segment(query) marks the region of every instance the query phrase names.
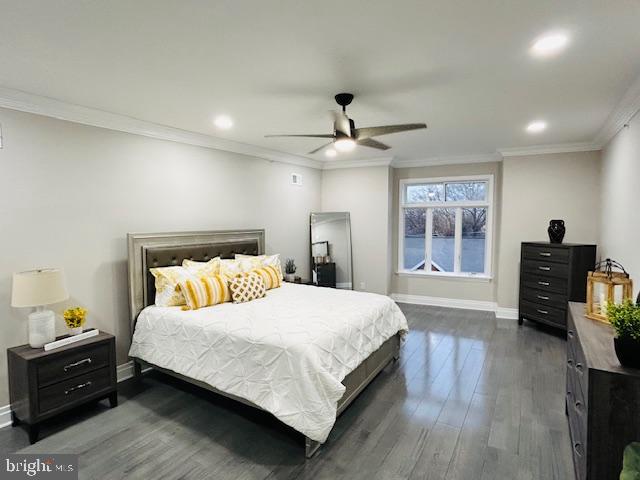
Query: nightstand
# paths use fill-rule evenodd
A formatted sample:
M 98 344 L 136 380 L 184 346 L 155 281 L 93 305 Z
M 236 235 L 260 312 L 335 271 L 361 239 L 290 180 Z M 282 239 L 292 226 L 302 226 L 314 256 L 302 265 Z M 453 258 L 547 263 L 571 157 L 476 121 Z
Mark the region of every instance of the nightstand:
M 38 440 L 39 425 L 42 421 L 87 402 L 108 398 L 111 407 L 117 406 L 115 340 L 115 336 L 102 332 L 97 336 L 46 352 L 43 348 L 34 349 L 27 345 L 7 349 L 12 425 L 24 424 L 27 428 L 31 445 Z
M 284 281 L 288 283 L 293 283 L 307 285 L 315 285 L 312 280 L 304 279 L 300 277 L 295 277 L 295 279 L 294 281 L 290 281 L 285 279 Z

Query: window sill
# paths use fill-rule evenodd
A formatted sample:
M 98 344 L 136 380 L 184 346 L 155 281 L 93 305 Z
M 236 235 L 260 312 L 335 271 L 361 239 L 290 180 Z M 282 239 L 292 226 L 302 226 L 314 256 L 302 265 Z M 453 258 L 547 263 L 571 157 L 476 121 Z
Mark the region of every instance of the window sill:
M 420 271 L 415 271 L 401 270 L 396 272 L 397 275 L 402 276 L 419 277 L 435 279 L 452 280 L 472 281 L 477 282 L 492 282 L 492 275 L 476 274 L 452 273 L 435 273 Z

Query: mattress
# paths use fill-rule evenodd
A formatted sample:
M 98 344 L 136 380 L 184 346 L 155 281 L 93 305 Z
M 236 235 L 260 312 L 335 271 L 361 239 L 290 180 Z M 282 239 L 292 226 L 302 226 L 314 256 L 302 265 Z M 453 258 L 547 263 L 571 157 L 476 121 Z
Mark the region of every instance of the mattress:
M 285 283 L 282 287 L 268 291 L 265 298 L 241 304 L 226 303 L 194 311 L 184 311 L 179 307 L 147 307 L 139 314 L 129 355 L 210 385 L 219 390 L 245 399 L 271 413 L 283 422 L 315 441 L 324 442 L 335 423 L 337 403 L 346 390 L 341 381 L 365 359 L 396 333 L 408 331 L 406 318 L 395 303 L 388 297 L 376 294 Z

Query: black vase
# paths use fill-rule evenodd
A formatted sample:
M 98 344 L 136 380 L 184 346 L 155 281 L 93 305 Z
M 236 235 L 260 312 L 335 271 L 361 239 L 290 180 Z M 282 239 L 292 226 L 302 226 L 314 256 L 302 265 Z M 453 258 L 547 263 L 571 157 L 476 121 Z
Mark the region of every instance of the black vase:
M 623 366 L 640 369 L 640 341 L 627 337 L 620 338 L 616 337 L 614 339 L 614 346 L 618 359 Z
M 551 243 L 556 243 L 558 244 L 562 243 L 564 237 L 566 232 L 564 220 L 551 220 L 549 223 L 548 232 L 549 238 Z

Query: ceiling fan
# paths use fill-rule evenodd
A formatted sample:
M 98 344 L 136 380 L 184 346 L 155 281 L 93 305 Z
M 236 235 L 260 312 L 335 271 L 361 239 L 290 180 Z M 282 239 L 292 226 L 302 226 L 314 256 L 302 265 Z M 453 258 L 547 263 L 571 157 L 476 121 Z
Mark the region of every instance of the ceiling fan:
M 373 148 L 380 150 L 387 150 L 392 147 L 373 139 L 373 137 L 412 130 L 428 128 L 425 123 L 418 123 L 381 126 L 359 128 L 355 128 L 355 122 L 346 115 L 346 107 L 352 102 L 354 95 L 350 93 L 340 93 L 334 96 L 336 101 L 342 107 L 342 111 L 332 111 L 334 119 L 334 132 L 331 134 L 304 134 L 282 135 L 267 135 L 264 137 L 292 137 L 325 138 L 332 139 L 329 143 L 323 145 L 309 152 L 309 154 L 314 154 L 327 147 L 333 145 L 337 151 L 345 152 L 353 150 L 356 145 L 360 145 Z

